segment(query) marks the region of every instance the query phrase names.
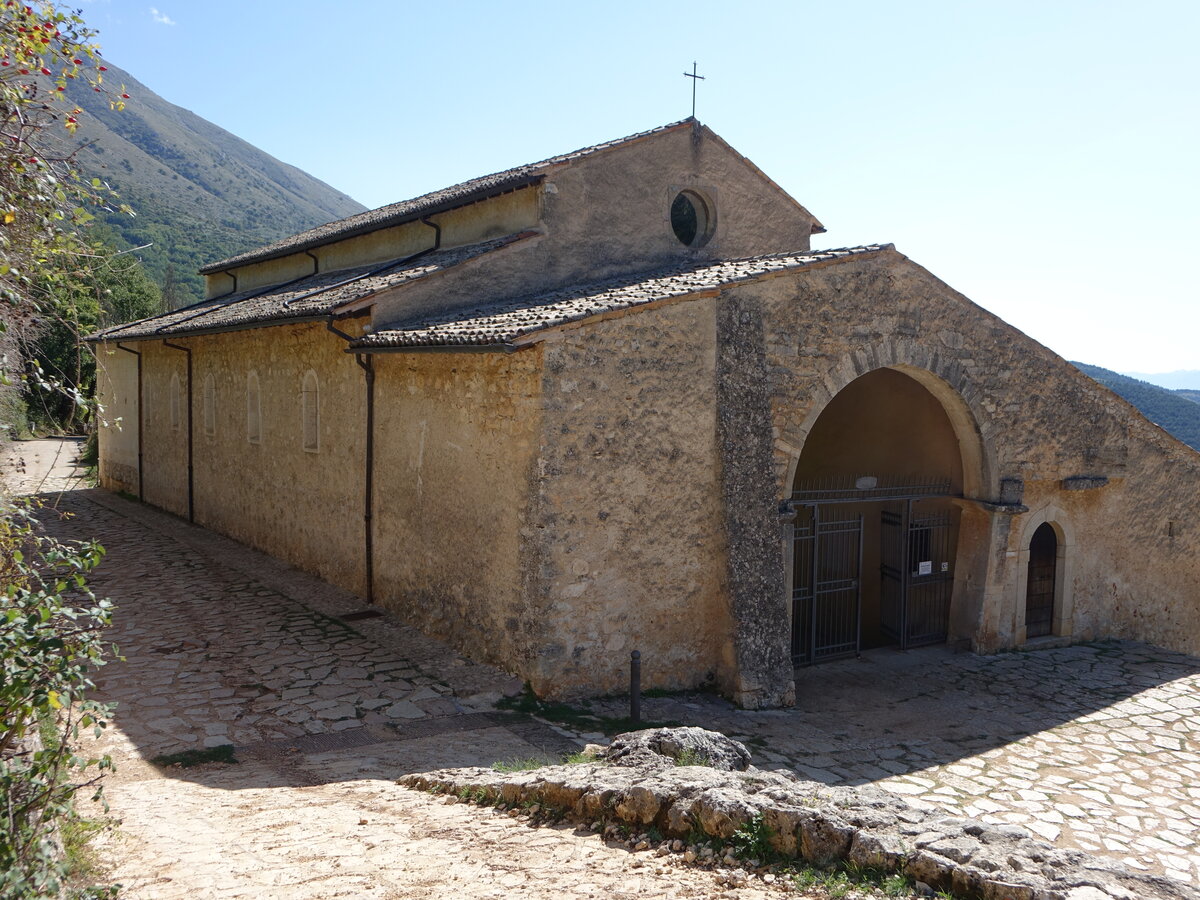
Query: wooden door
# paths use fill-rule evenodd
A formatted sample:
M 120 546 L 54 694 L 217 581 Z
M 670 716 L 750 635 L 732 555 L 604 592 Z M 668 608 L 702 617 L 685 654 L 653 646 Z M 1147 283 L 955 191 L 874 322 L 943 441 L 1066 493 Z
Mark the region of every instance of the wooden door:
M 1027 639 L 1052 634 L 1056 586 L 1057 537 L 1050 523 L 1042 523 L 1035 532 L 1030 543 L 1025 618 Z

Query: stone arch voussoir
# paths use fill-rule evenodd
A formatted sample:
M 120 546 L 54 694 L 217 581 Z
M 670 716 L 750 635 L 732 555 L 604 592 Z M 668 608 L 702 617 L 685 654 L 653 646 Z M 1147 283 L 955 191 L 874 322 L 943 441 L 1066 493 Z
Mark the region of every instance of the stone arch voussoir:
M 789 448 L 784 480 L 781 485 L 784 499 L 790 492 L 800 453 L 815 422 L 837 394 L 859 377 L 880 368 L 891 368 L 910 376 L 928 390 L 943 406 L 958 438 L 963 462 L 964 493 L 970 499 L 989 500 L 999 497 L 999 478 L 995 449 L 985 437 L 991 432 L 991 423 L 979 403 L 968 374 L 957 359 L 946 357 L 920 342 L 909 339 L 895 339 L 862 346 L 833 361 L 822 371 L 816 372 L 820 388 L 812 392 L 810 409 L 797 427 L 780 429 L 780 443 Z

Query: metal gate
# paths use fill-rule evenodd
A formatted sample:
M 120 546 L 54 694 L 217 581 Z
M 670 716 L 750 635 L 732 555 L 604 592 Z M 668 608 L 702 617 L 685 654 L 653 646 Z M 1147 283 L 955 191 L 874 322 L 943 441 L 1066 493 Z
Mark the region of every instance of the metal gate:
M 822 521 L 821 506 L 799 506 L 794 524 L 792 615 L 792 653 L 794 665 L 805 665 L 842 656 L 856 655 L 860 649 L 862 539 L 862 515 L 838 515 L 835 508 L 825 507 L 824 512 L 830 521 Z
M 952 519 L 948 513 L 915 517 L 909 501 L 881 511 L 881 631 L 899 643 L 901 649 L 943 642 L 947 639 L 950 606 L 953 587 L 952 546 Z

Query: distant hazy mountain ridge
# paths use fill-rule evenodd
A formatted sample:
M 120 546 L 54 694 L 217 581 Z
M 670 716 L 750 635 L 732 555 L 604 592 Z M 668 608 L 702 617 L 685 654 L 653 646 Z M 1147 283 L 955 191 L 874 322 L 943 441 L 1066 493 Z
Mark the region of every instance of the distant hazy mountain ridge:
M 1125 372 L 1126 376 L 1175 391 L 1186 390 L 1195 393 L 1200 390 L 1200 370 L 1177 370 L 1171 372 L 1155 373 Z
M 364 210 L 361 204 L 300 170 L 278 160 L 210 122 L 159 97 L 133 77 L 107 61 L 106 81 L 125 85 L 131 97 L 123 111 L 111 110 L 102 96 L 85 87 L 72 91 L 71 98 L 86 111 L 76 137 L 86 145 L 75 158 L 82 173 L 109 182 L 137 214 L 135 218 L 112 212 L 96 230 L 122 247 L 134 247 L 153 242 L 153 246 L 138 252 L 151 276 L 161 284 L 174 280 L 183 293 L 175 305 L 199 299 L 203 281 L 195 272 L 201 265 Z
M 1200 391 L 1186 390 L 1173 391 L 1099 367 L 1077 362 L 1072 362 L 1077 368 L 1112 390 L 1137 408 L 1149 419 L 1159 425 L 1181 441 L 1200 451 Z

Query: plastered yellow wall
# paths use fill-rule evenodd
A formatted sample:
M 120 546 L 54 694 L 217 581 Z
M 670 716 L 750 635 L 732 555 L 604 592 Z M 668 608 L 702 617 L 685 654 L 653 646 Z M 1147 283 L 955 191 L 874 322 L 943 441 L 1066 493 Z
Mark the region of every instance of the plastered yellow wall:
M 313 257 L 303 252 L 234 269 L 237 292 L 281 283 L 311 274 L 316 266 L 323 273 L 357 266 L 387 262 L 433 247 L 436 230 L 418 220 L 335 242 L 311 250 Z M 536 226 L 538 218 L 538 189 L 529 187 L 430 217 L 442 228 L 441 247 L 450 248 L 503 236 Z M 206 297 L 217 297 L 234 291 L 234 279 L 223 272 L 206 276 Z
M 100 484 L 107 489 L 134 494 L 138 493 L 138 416 L 137 357 L 119 348 L 114 344 L 101 344 L 96 347 L 97 369 L 97 397 L 99 404 L 99 440 L 104 449 L 100 459 Z
M 362 508 L 365 411 L 363 375 L 342 342 L 319 325 L 303 324 L 196 337 L 185 342 L 194 349 L 195 395 L 195 482 L 196 522 L 243 541 L 357 592 L 363 592 Z M 304 448 L 301 394 L 304 376 L 310 369 L 317 375 L 319 444 L 315 453 Z M 257 444 L 247 438 L 247 385 L 251 370 L 258 376 L 262 434 Z M 211 376 L 215 403 L 212 434 L 205 431 L 204 384 Z
M 362 374 L 341 342 L 319 326 L 295 325 L 267 329 L 182 338 L 172 341 L 191 348 L 193 368 L 194 513 L 196 523 L 241 540 L 355 591 L 362 591 L 362 472 L 364 415 Z M 187 406 L 186 353 L 163 346 L 162 341 L 138 341 L 129 345 L 143 353 L 143 447 L 145 501 L 181 516 L 187 516 Z M 108 427 L 101 432 L 101 471 L 103 487 L 136 492 L 136 418 L 128 415 L 120 432 Z M 311 368 L 319 383 L 320 443 L 316 453 L 304 450 L 300 412 L 302 379 Z M 113 408 L 124 408 L 136 394 L 136 369 L 108 356 L 102 397 Z M 257 445 L 247 440 L 247 376 L 251 369 L 259 374 L 262 439 Z M 171 376 L 180 380 L 180 427 L 170 426 Z M 205 381 L 213 378 L 213 432 L 205 428 Z M 122 476 L 130 458 L 135 463 L 133 473 Z
M 182 516 L 188 512 L 187 476 L 186 357 L 182 352 L 165 347 L 161 341 L 137 342 L 133 347 L 142 353 L 143 375 L 142 406 L 143 464 L 143 490 L 145 501 Z M 172 426 L 170 416 L 170 397 L 173 376 L 179 386 L 181 415 L 178 427 Z
M 526 539 L 539 529 L 529 518 L 541 424 L 540 348 L 511 355 L 457 354 L 377 355 L 374 518 L 376 600 L 426 632 L 444 638 L 472 656 L 524 671 L 545 639 L 545 617 L 530 578 Z M 194 490 L 196 523 L 235 538 L 362 595 L 366 593 L 364 540 L 365 376 L 342 342 L 318 325 L 304 324 L 176 339 L 193 349 Z M 187 515 L 185 354 L 153 340 L 134 344 L 144 355 L 146 501 L 181 516 Z M 128 490 L 130 484 L 111 475 L 136 449 L 125 432 L 106 431 L 101 438 L 101 468 L 106 488 Z M 319 447 L 315 453 L 304 448 L 301 390 L 308 371 L 316 372 L 319 388 Z M 259 379 L 262 436 L 256 444 L 247 438 L 247 379 L 252 370 Z M 104 389 L 114 406 L 137 383 L 115 365 Z M 169 393 L 172 374 L 181 380 L 181 428 L 169 426 Z M 205 382 L 212 377 L 214 405 L 211 434 L 205 423 Z

